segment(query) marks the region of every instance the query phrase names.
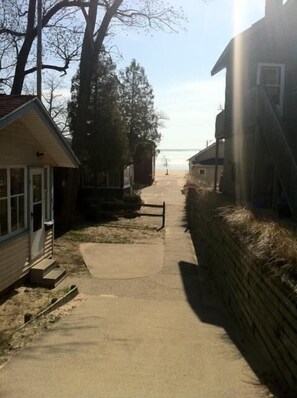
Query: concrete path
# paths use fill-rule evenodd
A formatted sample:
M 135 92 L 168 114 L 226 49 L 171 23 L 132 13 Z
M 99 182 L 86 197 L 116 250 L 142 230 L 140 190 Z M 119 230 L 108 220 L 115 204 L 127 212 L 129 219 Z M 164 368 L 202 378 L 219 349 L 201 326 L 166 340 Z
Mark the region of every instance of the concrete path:
M 85 302 L 15 357 L 0 371 L 0 398 L 9 398 L 151 398 L 250 398 L 263 397 L 263 393 L 254 374 L 225 333 L 225 320 L 212 284 L 202 267 L 198 267 L 189 234 L 185 233 L 184 216 L 184 199 L 180 191 L 184 180 L 178 175 L 161 176 L 155 185 L 145 190 L 143 196 L 146 201 L 159 203 L 165 200 L 167 204 L 167 221 L 163 267 L 154 269 L 154 273 L 147 273 L 148 262 L 144 266 L 145 276 L 137 275 L 125 280 L 123 274 L 116 279 L 105 274 L 105 279 L 100 279 L 97 269 L 93 278 L 82 278 L 78 281 L 73 280 L 88 297 Z M 130 261 L 136 267 L 142 267 L 135 251 Z M 105 251 L 105 259 L 109 259 L 112 266 L 114 252 L 111 244 L 109 257 Z M 126 270 L 133 273 L 130 265 Z

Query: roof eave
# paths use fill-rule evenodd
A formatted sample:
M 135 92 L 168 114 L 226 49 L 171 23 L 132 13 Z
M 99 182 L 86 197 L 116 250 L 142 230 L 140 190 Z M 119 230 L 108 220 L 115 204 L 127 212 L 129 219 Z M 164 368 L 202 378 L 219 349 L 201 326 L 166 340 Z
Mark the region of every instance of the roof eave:
M 42 101 L 36 101 L 37 110 L 39 114 L 39 115 L 48 126 L 52 133 L 55 137 L 58 142 L 63 148 L 64 150 L 71 160 L 73 164 L 73 167 L 76 168 L 80 166 L 80 162 L 73 151 L 69 146 L 69 145 L 66 140 L 49 114 L 41 102 Z
M 22 117 L 32 110 L 35 111 L 42 121 L 47 127 L 50 132 L 57 142 L 63 149 L 63 151 L 70 161 L 71 167 L 76 168 L 80 166 L 80 162 L 72 150 L 67 143 L 59 129 L 52 119 L 40 100 L 36 97 L 35 97 L 22 105 L 10 113 L 0 119 L 0 130 L 6 127 Z
M 211 76 L 213 76 L 227 67 L 229 58 L 230 58 L 230 54 L 233 44 L 233 40 L 235 39 L 232 39 L 226 47 L 223 52 L 220 56 L 216 63 L 211 71 Z

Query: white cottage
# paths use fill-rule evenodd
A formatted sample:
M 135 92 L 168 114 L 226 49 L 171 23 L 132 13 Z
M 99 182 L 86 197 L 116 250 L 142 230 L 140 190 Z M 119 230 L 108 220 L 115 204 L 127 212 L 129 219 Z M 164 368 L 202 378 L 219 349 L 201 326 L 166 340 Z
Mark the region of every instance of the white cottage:
M 209 185 L 213 185 L 215 180 L 216 166 L 217 168 L 217 174 L 220 178 L 223 172 L 224 164 L 225 141 L 220 141 L 216 150 L 216 143 L 210 145 L 193 156 L 188 159 L 189 165 L 189 172 L 200 180 L 204 182 Z
M 0 292 L 6 289 L 28 273 L 32 267 L 40 263 L 41 274 L 48 272 L 53 266 L 53 262 L 45 259 L 51 259 L 53 255 L 54 223 L 53 210 L 53 167 L 67 167 L 74 168 L 79 166 L 79 162 L 59 130 L 38 98 L 34 96 L 12 95 L 0 95 L 0 102 Z M 57 273 L 48 278 L 52 280 L 58 277 Z

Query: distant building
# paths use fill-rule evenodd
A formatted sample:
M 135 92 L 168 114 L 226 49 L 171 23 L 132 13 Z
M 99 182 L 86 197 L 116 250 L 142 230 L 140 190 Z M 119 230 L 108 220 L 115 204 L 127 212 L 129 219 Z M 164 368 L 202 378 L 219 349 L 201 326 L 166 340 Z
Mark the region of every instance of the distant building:
M 217 170 L 218 180 L 219 180 L 223 172 L 224 156 L 224 141 L 220 141 L 218 145 L 218 152 L 216 152 L 216 143 L 212 144 L 188 159 L 189 165 L 189 172 L 200 180 L 210 185 L 214 185 L 216 168 L 217 166 Z
M 155 174 L 156 152 L 156 145 L 152 142 L 148 142 L 145 146 L 142 151 L 138 151 L 135 156 L 134 161 L 134 182 L 137 184 L 146 185 L 150 185 L 154 182 L 155 178 Z

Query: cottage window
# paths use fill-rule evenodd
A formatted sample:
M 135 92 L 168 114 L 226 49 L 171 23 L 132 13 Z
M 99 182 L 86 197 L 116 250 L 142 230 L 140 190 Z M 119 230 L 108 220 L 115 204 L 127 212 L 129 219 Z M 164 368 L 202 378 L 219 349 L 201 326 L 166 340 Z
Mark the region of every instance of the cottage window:
M 206 170 L 204 169 L 199 169 L 199 174 L 201 175 L 205 175 L 206 174 Z
M 15 168 L 1 168 L 0 171 L 0 238 L 9 234 L 17 232 L 25 228 L 25 168 Z

